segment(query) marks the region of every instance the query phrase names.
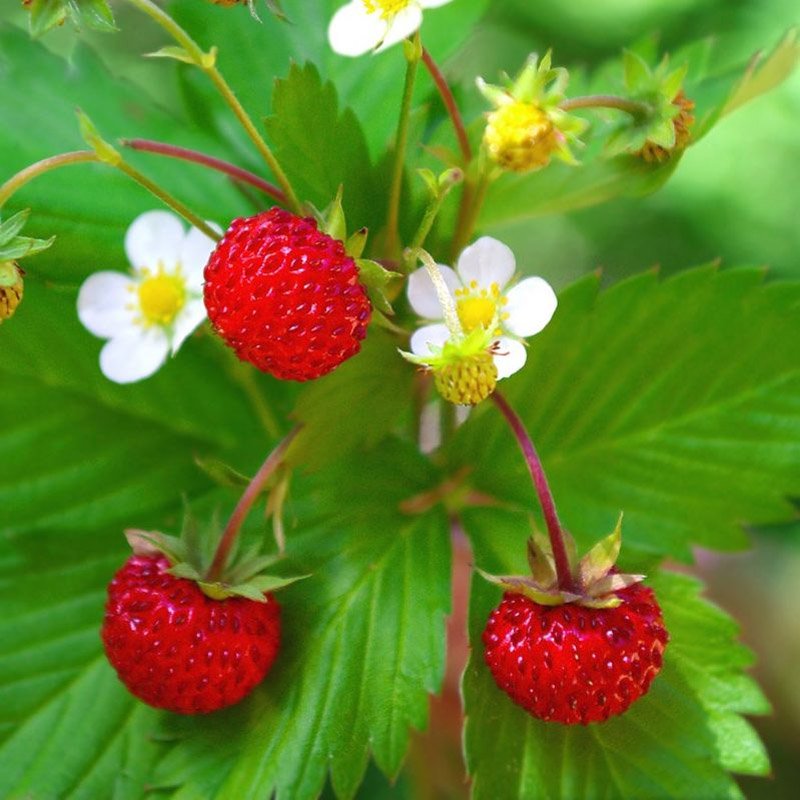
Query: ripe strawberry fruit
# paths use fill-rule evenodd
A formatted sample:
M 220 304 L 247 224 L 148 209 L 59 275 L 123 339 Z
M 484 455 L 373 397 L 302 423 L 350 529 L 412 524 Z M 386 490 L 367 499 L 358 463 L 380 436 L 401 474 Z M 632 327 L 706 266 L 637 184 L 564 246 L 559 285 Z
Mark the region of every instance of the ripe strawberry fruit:
M 491 614 L 483 634 L 485 659 L 497 684 L 515 702 L 539 719 L 567 724 L 600 722 L 623 712 L 638 698 L 645 694 L 661 668 L 663 653 L 668 640 L 660 608 L 651 589 L 635 584 L 614 593 L 623 603 L 615 607 L 593 608 L 571 603 L 553 606 L 542 605 L 521 594 L 506 592 L 501 603 Z
M 240 358 L 279 378 L 304 381 L 325 375 L 359 351 L 371 316 L 371 306 L 354 260 L 346 254 L 343 243 L 318 230 L 316 222 L 309 218 L 302 218 L 281 209 L 275 208 L 255 216 L 234 220 L 212 255 L 205 269 L 204 299 L 209 318 L 218 333 Z
M 149 705 L 185 714 L 208 713 L 237 703 L 265 678 L 278 652 L 280 641 L 280 606 L 269 593 L 265 603 L 238 596 L 215 601 L 202 592 L 197 582 L 169 575 L 170 561 L 163 556 L 133 555 L 118 571 L 109 585 L 105 617 L 101 635 L 108 659 L 129 691 Z

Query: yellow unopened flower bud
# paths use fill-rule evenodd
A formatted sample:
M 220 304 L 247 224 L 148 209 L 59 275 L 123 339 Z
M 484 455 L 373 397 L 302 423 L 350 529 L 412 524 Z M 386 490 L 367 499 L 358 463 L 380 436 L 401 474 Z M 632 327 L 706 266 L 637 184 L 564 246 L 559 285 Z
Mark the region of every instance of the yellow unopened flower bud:
M 465 357 L 457 361 L 437 366 L 434 370 L 434 379 L 436 387 L 442 397 L 449 402 L 460 405 L 476 405 L 491 395 L 495 390 L 498 372 L 492 355 L 488 350 Z
M 24 287 L 22 276 L 22 272 L 14 262 L 0 262 L 0 322 L 13 316 L 22 299 Z
M 485 145 L 492 160 L 505 169 L 517 172 L 526 172 L 546 166 L 559 144 L 558 134 L 549 116 L 536 104 L 519 101 L 515 101 L 501 106 L 489 114 L 488 121 L 484 136 Z

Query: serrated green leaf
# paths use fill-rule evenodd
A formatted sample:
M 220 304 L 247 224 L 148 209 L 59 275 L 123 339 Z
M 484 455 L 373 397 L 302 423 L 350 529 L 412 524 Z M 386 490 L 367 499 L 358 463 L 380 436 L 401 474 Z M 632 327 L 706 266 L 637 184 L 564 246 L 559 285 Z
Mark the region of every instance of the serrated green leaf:
M 351 225 L 372 227 L 378 212 L 383 214 L 383 207 L 376 209 L 372 196 L 374 173 L 365 139 L 358 120 L 350 109 L 340 110 L 336 90 L 332 83 L 323 83 L 318 70 L 312 63 L 301 67 L 293 63 L 287 78 L 276 81 L 272 104 L 273 115 L 265 123 L 277 157 L 286 171 L 300 197 L 322 208 L 346 185 L 347 190 L 342 199 L 344 212 Z
M 741 524 L 792 520 L 797 513 L 787 498 L 800 495 L 800 371 L 795 343 L 800 340 L 800 284 L 763 284 L 763 271 L 699 268 L 661 282 L 655 273 L 645 273 L 599 293 L 596 278 L 587 278 L 562 293 L 554 320 L 533 342 L 525 369 L 507 381 L 503 393 L 524 419 L 544 461 L 565 526 L 585 545 L 625 509 L 625 551 L 635 550 L 690 559 L 692 545 L 731 551 L 746 544 Z M 527 512 L 538 507 L 515 445 L 498 413 L 489 406 L 474 413 L 456 438 L 451 469 L 474 464 L 473 487 Z
M 728 772 L 765 775 L 770 768 L 763 746 L 749 724 L 738 715 L 745 713 L 765 713 L 769 708 L 755 685 L 742 671 L 752 662 L 749 653 L 735 641 L 736 627 L 726 615 L 697 596 L 701 587 L 695 579 L 664 572 L 649 580 L 659 600 L 670 635 L 662 671 L 644 697 L 635 702 L 627 712 L 602 724 L 568 726 L 536 720 L 516 705 L 498 688 L 481 657 L 480 636 L 491 608 L 501 600 L 498 590 L 474 580 L 469 623 L 474 652 L 464 677 L 466 724 L 466 751 L 475 799 L 508 800 L 567 797 L 573 800 L 589 798 L 645 797 L 742 798 L 741 792 Z M 478 558 L 499 569 L 514 569 L 517 562 L 511 535 L 503 536 L 496 513 L 470 511 L 464 519 Z
M 104 537 L 87 536 L 85 531 L 66 542 L 63 531 L 51 531 L 29 540 L 0 545 L 0 606 L 4 609 L 0 625 L 0 764 L 0 797 L 81 798 L 117 797 L 130 800 L 140 799 L 160 747 L 153 738 L 159 714 L 130 697 L 102 656 L 98 631 L 102 618 L 105 585 L 125 558 L 123 542 L 117 537 L 111 548 L 103 544 Z M 41 591 L 42 582 L 53 590 Z
M 370 455 L 350 458 L 314 477 L 297 477 L 292 507 L 297 522 L 287 541 L 289 560 L 313 571 L 314 576 L 281 592 L 283 639 L 281 654 L 270 676 L 241 710 L 175 727 L 179 736 L 154 777 L 155 785 L 180 786 L 182 794 L 212 800 L 276 797 L 309 800 L 319 795 L 328 774 L 338 797 L 353 797 L 371 754 L 385 774 L 396 775 L 408 744 L 408 727 L 424 727 L 428 713 L 428 693 L 439 689 L 444 671 L 444 616 L 449 607 L 450 549 L 444 514 L 411 517 L 398 511 L 401 500 L 435 481 L 429 465 L 411 448 L 389 442 Z M 197 769 L 212 764 L 213 778 Z

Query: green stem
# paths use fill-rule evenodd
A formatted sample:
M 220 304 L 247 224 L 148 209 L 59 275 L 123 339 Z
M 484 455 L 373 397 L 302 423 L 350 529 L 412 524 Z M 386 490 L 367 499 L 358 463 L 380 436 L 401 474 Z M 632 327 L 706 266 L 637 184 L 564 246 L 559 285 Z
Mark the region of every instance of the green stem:
M 463 174 L 459 168 L 449 171 L 452 173 L 449 185 L 444 188 L 440 187 L 438 192 L 431 200 L 427 207 L 419 226 L 415 234 L 406 256 L 403 260 L 403 266 L 406 272 L 410 271 L 417 252 L 422 248 L 435 220 L 439 213 L 445 199 L 453 187 L 462 180 Z
M 219 241 L 222 236 L 212 228 L 202 219 L 190 210 L 187 206 L 136 169 L 123 161 L 121 161 L 114 166 L 150 192 L 196 228 L 215 241 Z
M 26 167 L 0 186 L 0 208 L 23 186 L 38 176 L 61 167 L 74 164 L 89 163 L 100 163 L 100 160 L 94 151 L 88 150 L 83 150 L 61 154 L 44 159 Z
M 411 48 L 412 52 L 407 54 L 407 67 L 403 95 L 397 129 L 395 145 L 394 164 L 390 192 L 387 220 L 387 229 L 386 250 L 388 257 L 393 257 L 399 253 L 399 217 L 405 156 L 407 146 L 411 104 L 421 48 L 418 31 L 412 41 Z
M 209 582 L 214 582 L 219 580 L 226 565 L 231 551 L 236 541 L 242 524 L 269 480 L 281 465 L 286 451 L 300 429 L 299 425 L 291 431 L 275 448 L 268 456 L 243 493 L 228 522 L 216 550 L 214 558 L 205 578 Z
M 208 76 L 238 120 L 253 143 L 271 170 L 286 196 L 287 202 L 295 213 L 302 214 L 302 207 L 286 175 L 272 151 L 241 104 L 233 91 L 215 65 L 216 52 L 205 53 L 184 29 L 168 14 L 149 0 L 128 0 L 131 4 L 150 17 L 165 30 L 188 54 L 196 65 Z
M 596 108 L 610 108 L 623 111 L 635 117 L 647 117 L 654 111 L 649 104 L 614 95 L 598 95 L 581 96 L 564 100 L 559 104 L 559 108 L 566 111 L 575 109 Z
M 489 184 L 489 176 L 483 164 L 477 179 L 468 179 L 464 184 L 456 227 L 451 244 L 451 261 L 454 261 L 469 242 L 474 232 L 481 209 L 485 200 Z

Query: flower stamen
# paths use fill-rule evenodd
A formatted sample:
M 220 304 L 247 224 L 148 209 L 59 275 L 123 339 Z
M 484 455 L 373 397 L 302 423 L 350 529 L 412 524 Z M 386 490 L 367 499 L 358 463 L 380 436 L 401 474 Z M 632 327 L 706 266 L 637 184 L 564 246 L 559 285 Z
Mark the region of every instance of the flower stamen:
M 137 290 L 139 305 L 144 325 L 155 325 L 170 326 L 186 303 L 186 285 L 179 269 L 172 273 L 165 272 L 164 267 L 160 264 L 158 270 L 154 275 L 149 269 L 142 270 L 145 278 L 139 285 Z

